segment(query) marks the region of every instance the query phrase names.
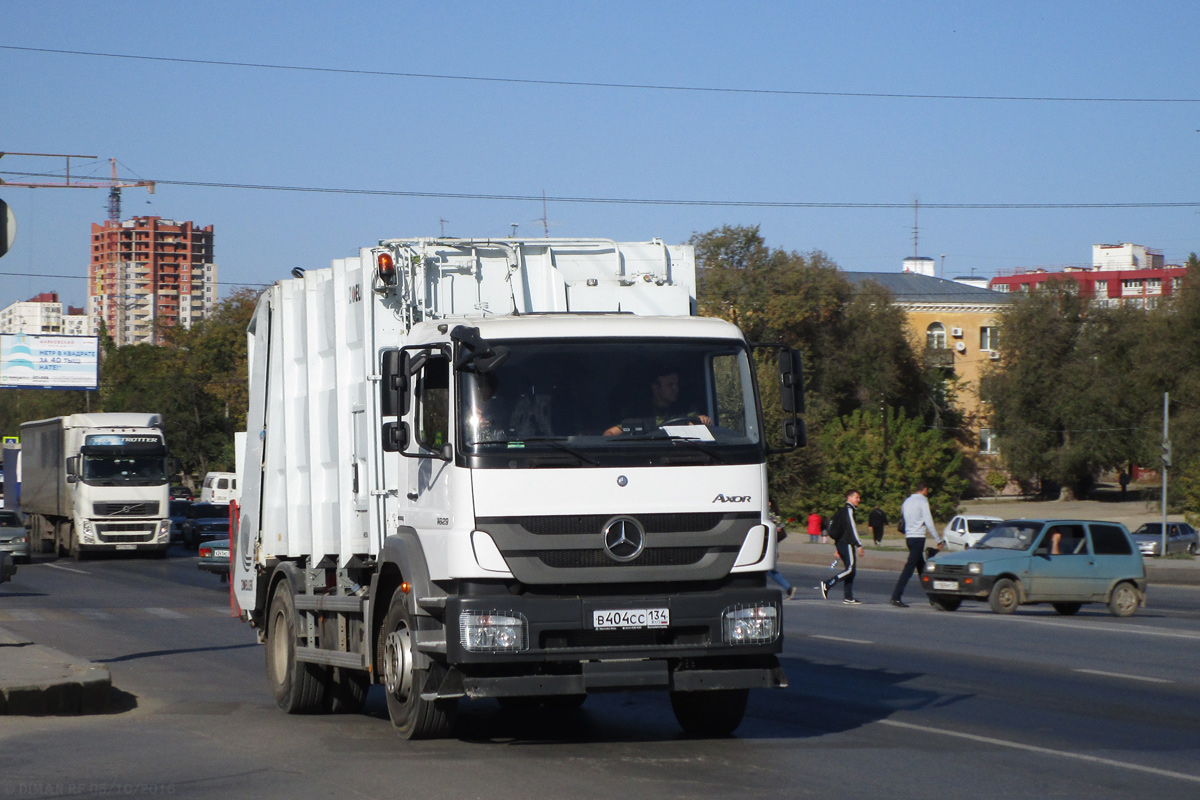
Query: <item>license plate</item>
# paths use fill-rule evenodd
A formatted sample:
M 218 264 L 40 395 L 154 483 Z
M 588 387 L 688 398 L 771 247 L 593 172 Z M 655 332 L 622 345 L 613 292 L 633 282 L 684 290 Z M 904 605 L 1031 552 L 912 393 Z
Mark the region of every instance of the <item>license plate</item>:
M 136 544 L 118 544 L 114 546 L 116 550 L 136 550 L 137 546 Z
M 213 551 L 213 558 L 228 559 L 230 554 L 228 549 L 218 549 Z
M 593 610 L 593 628 L 599 629 L 669 628 L 670 613 L 668 608 L 645 609 Z
M 949 590 L 954 591 L 958 590 L 959 586 L 958 581 L 940 580 L 933 580 L 933 590 Z

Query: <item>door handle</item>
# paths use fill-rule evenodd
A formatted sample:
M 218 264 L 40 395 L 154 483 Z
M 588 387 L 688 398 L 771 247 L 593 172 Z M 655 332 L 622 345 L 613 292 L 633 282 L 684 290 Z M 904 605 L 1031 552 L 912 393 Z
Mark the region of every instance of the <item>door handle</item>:
M 414 492 L 410 492 L 405 496 L 411 501 L 416 501 L 418 498 L 418 493 Z

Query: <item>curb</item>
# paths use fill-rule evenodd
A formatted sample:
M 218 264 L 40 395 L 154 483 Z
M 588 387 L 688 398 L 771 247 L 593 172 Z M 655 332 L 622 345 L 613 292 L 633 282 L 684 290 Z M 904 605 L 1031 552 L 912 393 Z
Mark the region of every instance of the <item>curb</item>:
M 98 714 L 105 712 L 112 685 L 108 667 L 81 660 L 51 648 L 40 645 L 0 628 L 0 715 L 19 715 L 30 716 Z

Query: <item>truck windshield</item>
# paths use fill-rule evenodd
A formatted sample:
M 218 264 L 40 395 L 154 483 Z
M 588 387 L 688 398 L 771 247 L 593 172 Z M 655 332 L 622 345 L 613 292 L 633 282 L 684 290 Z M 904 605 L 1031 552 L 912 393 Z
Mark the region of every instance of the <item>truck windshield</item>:
M 121 457 L 84 455 L 82 459 L 81 478 L 84 482 L 94 485 L 155 485 L 167 482 L 166 460 L 161 456 L 143 456 Z
M 473 466 L 602 466 L 647 463 L 646 459 L 670 459 L 671 463 L 748 463 L 762 459 L 760 424 L 749 356 L 742 342 L 723 340 L 513 340 L 493 343 L 509 348 L 510 355 L 498 368 L 483 374 L 465 371 L 459 374 L 460 441 L 462 451 L 473 458 Z

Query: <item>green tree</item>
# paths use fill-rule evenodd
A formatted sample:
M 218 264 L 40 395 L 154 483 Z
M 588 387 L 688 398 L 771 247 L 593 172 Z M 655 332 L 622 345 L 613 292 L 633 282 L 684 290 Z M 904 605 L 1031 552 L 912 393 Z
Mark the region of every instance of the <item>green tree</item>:
M 911 348 L 905 316 L 882 286 L 868 282 L 856 289 L 826 254 L 816 251 L 804 254 L 768 248 L 757 227 L 723 227 L 691 237 L 697 253 L 700 314 L 725 318 L 739 326 L 751 342 L 781 342 L 799 350 L 804 360 L 807 398 L 806 424 L 810 432 L 810 446 L 797 452 L 772 456 L 769 461 L 770 491 L 782 509 L 793 515 L 808 512 L 827 464 L 827 455 L 816 433 L 859 409 L 875 410 L 882 438 L 887 441 L 890 416 L 882 411 L 901 408 L 914 418 L 930 412 L 930 387 Z M 775 371 L 773 364 L 760 363 L 760 382 L 768 431 L 776 431 L 781 417 L 773 382 L 761 379 Z M 877 484 L 886 485 L 892 473 L 889 450 L 885 448 L 874 465 Z
M 943 431 L 929 428 L 920 419 L 908 416 L 904 410 L 888 411 L 889 423 L 883 426 L 880 411 L 858 410 L 823 427 L 818 437 L 821 450 L 825 457 L 825 468 L 814 494 L 818 506 L 828 514 L 840 506 L 848 489 L 858 489 L 863 494 L 863 509 L 879 505 L 892 520 L 897 519 L 901 505 L 913 490 L 917 481 L 926 480 L 931 488 L 929 500 L 935 518 L 945 520 L 954 514 L 967 481 L 961 476 L 962 455 L 958 443 Z M 886 483 L 880 479 L 878 464 L 882 462 L 891 463 L 894 474 Z M 882 434 L 885 429 L 891 434 L 886 442 Z

